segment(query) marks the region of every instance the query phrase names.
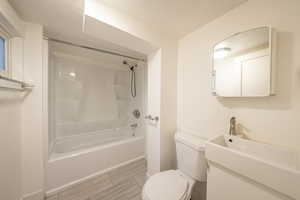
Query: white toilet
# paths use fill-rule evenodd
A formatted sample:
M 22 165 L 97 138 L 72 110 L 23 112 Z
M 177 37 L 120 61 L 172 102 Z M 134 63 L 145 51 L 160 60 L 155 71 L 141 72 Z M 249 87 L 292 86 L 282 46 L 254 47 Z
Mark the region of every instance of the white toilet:
M 176 147 L 177 159 L 178 170 L 170 170 L 158 173 L 150 177 L 146 182 L 143 188 L 143 200 L 189 200 L 191 197 L 193 187 L 196 181 L 205 182 L 206 180 L 206 166 L 207 168 L 206 160 L 204 156 L 204 145 L 205 141 L 197 137 L 179 132 L 175 134 Z

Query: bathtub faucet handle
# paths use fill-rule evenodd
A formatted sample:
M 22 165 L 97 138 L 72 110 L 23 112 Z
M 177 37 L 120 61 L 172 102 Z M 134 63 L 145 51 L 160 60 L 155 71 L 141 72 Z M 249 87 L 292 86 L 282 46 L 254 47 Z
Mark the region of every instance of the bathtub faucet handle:
M 135 129 L 139 126 L 138 125 L 137 123 L 133 123 L 135 124 L 131 124 L 130 127 L 134 129 Z

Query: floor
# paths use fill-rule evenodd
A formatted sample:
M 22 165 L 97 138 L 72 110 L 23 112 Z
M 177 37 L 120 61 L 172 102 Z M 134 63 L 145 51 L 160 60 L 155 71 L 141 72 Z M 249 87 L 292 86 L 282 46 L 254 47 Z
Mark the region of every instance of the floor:
M 121 167 L 102 175 L 93 178 L 89 180 L 82 183 L 76 185 L 63 191 L 49 197 L 45 200 L 142 200 L 141 196 L 142 188 L 146 180 L 146 160 L 142 159 L 135 162 Z

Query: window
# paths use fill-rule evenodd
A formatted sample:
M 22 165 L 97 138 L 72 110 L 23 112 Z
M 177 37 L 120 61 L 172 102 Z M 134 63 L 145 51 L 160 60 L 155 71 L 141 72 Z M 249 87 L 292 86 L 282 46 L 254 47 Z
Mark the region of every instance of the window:
M 6 70 L 6 51 L 5 44 L 5 40 L 4 38 L 0 36 L 0 70 Z
M 8 35 L 1 31 L 1 28 L 0 31 L 0 75 L 5 76 L 7 77 L 9 74 L 8 57 L 8 50 L 9 44 Z

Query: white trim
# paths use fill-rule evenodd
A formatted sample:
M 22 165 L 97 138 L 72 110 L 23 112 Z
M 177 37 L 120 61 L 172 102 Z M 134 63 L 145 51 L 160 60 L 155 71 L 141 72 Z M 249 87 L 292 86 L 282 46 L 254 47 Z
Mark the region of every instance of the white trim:
M 47 168 L 49 156 L 49 151 L 48 144 L 49 146 L 48 140 L 49 142 L 48 129 L 48 48 L 49 48 L 47 40 L 43 40 L 42 50 L 43 52 L 42 58 L 43 62 L 42 67 L 42 94 L 42 124 L 43 144 L 43 155 L 44 161 L 43 159 L 44 171 L 44 177 L 47 177 Z M 44 178 L 44 187 L 46 186 L 47 182 L 47 178 Z
M 23 90 L 23 88 L 21 84 L 19 83 L 13 82 L 8 80 L 0 79 L 0 88 L 3 88 L 8 89 L 6 88 L 18 90 Z
M 24 75 L 24 39 L 20 37 L 15 37 L 10 39 L 10 44 L 9 51 L 10 55 L 9 56 L 9 62 L 10 62 L 9 66 L 10 74 L 10 78 L 20 81 L 24 81 L 23 77 Z
M 277 33 L 275 29 L 271 27 L 270 28 L 270 37 L 269 35 L 270 42 L 269 40 L 270 46 L 270 54 L 271 58 L 270 62 L 271 70 L 271 83 L 270 94 L 274 96 L 275 94 L 276 96 L 276 87 L 277 69 L 277 62 L 276 64 L 277 56 Z

